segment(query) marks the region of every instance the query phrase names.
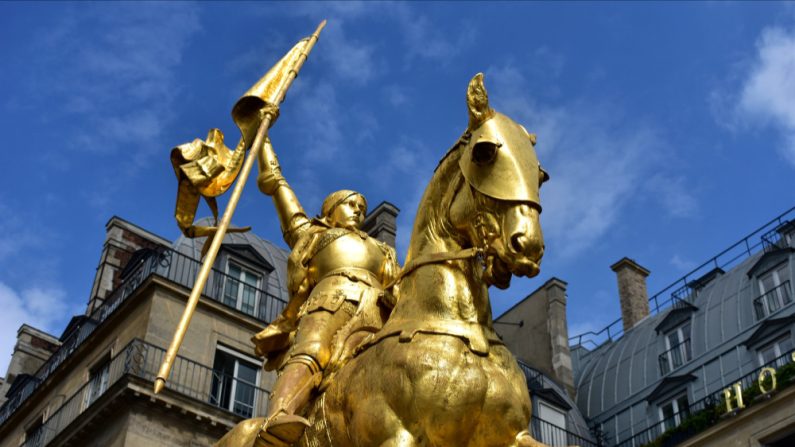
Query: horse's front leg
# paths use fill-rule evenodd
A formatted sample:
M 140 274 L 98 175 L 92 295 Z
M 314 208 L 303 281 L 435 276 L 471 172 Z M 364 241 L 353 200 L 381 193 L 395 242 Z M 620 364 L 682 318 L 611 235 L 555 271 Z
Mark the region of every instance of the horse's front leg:
M 419 444 L 416 441 L 413 435 L 405 429 L 401 427 L 395 435 L 391 438 L 382 443 L 381 443 L 379 447 L 418 447 Z
M 371 395 L 366 397 L 359 397 L 358 410 L 352 413 L 349 427 L 351 438 L 357 440 L 356 445 L 360 447 L 378 446 L 383 447 L 417 447 L 418 445 L 414 435 L 405 428 L 400 418 L 387 403 L 383 396 L 377 395 Z
M 525 430 L 517 434 L 515 442 L 508 447 L 549 447 L 548 445 L 535 440 L 527 430 Z M 571 447 L 579 447 L 577 446 L 568 446 Z

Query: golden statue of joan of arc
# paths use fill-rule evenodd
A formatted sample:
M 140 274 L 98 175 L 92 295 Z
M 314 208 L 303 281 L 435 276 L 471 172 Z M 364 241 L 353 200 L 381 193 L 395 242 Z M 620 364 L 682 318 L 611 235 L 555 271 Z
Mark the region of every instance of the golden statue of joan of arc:
M 394 248 L 371 237 L 359 229 L 366 215 L 367 203 L 363 195 L 351 190 L 334 191 L 324 200 L 319 218 L 309 218 L 300 204 L 294 192 L 283 176 L 272 146 L 267 140 L 258 156 L 260 172 L 258 184 L 262 192 L 272 197 L 279 218 L 285 241 L 292 249 L 288 262 L 288 284 L 290 299 L 282 314 L 271 324 L 253 338 L 257 353 L 267 359 L 265 369 L 278 369 L 279 375 L 272 392 L 268 416 L 258 436 L 257 445 L 270 446 L 292 445 L 299 438 L 308 422 L 302 414 L 326 378 L 351 356 L 353 348 L 364 338 L 382 327 L 394 303 L 391 293 L 384 288 L 393 281 L 399 270 Z

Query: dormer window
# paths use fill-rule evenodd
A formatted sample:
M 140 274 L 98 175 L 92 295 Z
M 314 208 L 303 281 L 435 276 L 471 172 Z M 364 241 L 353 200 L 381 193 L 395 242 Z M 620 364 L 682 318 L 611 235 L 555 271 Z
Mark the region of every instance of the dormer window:
M 788 332 L 787 334 L 776 339 L 759 348 L 757 351 L 758 360 L 760 367 L 767 366 L 771 364 L 788 351 L 791 347 L 790 336 Z
M 659 414 L 662 433 L 679 425 L 689 414 L 689 405 L 687 393 L 683 393 L 659 405 Z
M 261 279 L 260 275 L 236 262 L 230 261 L 227 265 L 227 275 L 225 279 L 223 298 L 224 304 L 237 309 L 249 315 L 256 316 L 256 310 L 258 307 L 259 295 L 258 291 L 260 287 Z
M 666 350 L 659 357 L 661 375 L 665 375 L 692 359 L 692 354 L 690 340 L 691 326 L 689 320 L 665 334 L 664 340 Z
M 213 299 L 253 317 L 265 321 L 271 321 L 274 317 L 274 299 L 267 292 L 270 273 L 274 271 L 274 267 L 252 246 L 243 244 L 224 244 L 221 248 L 214 269 L 216 273 L 211 279 L 212 283 L 208 285 L 208 293 Z M 282 308 L 278 306 L 277 313 Z
M 762 319 L 778 311 L 778 310 L 792 302 L 792 298 L 790 290 L 790 279 L 789 264 L 785 262 L 759 276 L 758 280 L 760 295 L 754 301 L 754 309 L 757 319 Z
M 567 437 L 566 413 L 563 409 L 539 399 L 538 402 L 538 418 L 547 423 L 539 426 L 535 434 L 546 443 L 554 445 L 564 445 L 568 444 Z

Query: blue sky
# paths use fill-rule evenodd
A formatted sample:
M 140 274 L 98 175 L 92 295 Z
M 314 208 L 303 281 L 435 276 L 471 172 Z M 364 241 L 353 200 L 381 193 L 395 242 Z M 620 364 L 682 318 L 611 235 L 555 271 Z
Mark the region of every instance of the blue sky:
M 542 191 L 547 252 L 539 278 L 515 280 L 510 291 L 492 294 L 496 315 L 554 275 L 568 282 L 570 333 L 601 327 L 619 316 L 615 277 L 608 265 L 627 255 L 652 271 L 648 287 L 652 294 L 795 203 L 795 8 L 785 3 L 344 3 L 36 3 L 0 2 L 0 122 L 7 160 L 0 184 L 0 370 L 5 370 L 18 326 L 25 322 L 58 335 L 72 314 L 83 312 L 104 240 L 104 223 L 115 214 L 172 240 L 179 235 L 173 216 L 176 183 L 168 158 L 170 149 L 220 127 L 233 145 L 238 135 L 229 115 L 233 102 L 300 38 L 311 32 L 323 17 L 330 22 L 282 108 L 282 115 L 270 134 L 287 177 L 310 212 L 316 212 L 326 192 L 347 187 L 364 192 L 372 205 L 388 199 L 400 208 L 398 249 L 402 257 L 418 199 L 438 160 L 466 127 L 465 88 L 472 75 L 483 70 L 493 107 L 515 118 L 538 135 L 538 156 L 553 178 Z M 250 182 L 234 220 L 237 225 L 251 225 L 262 237 L 281 242 L 274 209 Z

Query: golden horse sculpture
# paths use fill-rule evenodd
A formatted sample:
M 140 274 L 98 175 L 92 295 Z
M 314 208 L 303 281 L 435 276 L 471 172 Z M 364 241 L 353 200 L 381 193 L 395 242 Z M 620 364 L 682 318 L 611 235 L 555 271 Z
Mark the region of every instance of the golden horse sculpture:
M 493 331 L 488 286 L 508 288 L 512 275 L 532 277 L 538 274 L 544 247 L 539 219 L 540 207 L 539 188 L 548 177 L 539 164 L 534 149 L 535 137 L 514 121 L 490 108 L 481 73 L 471 80 L 466 94 L 470 119 L 466 132 L 441 160 L 418 207 L 405 266 L 398 277 L 399 294 L 395 309 L 382 329 L 365 340 L 352 359 L 339 370 L 306 412 L 310 425 L 296 445 L 303 447 L 413 447 L 417 446 L 528 447 L 545 445 L 533 439 L 528 430 L 531 416 L 531 401 L 524 376 L 513 356 Z M 217 447 L 252 447 L 265 418 L 245 419 L 218 442 Z

